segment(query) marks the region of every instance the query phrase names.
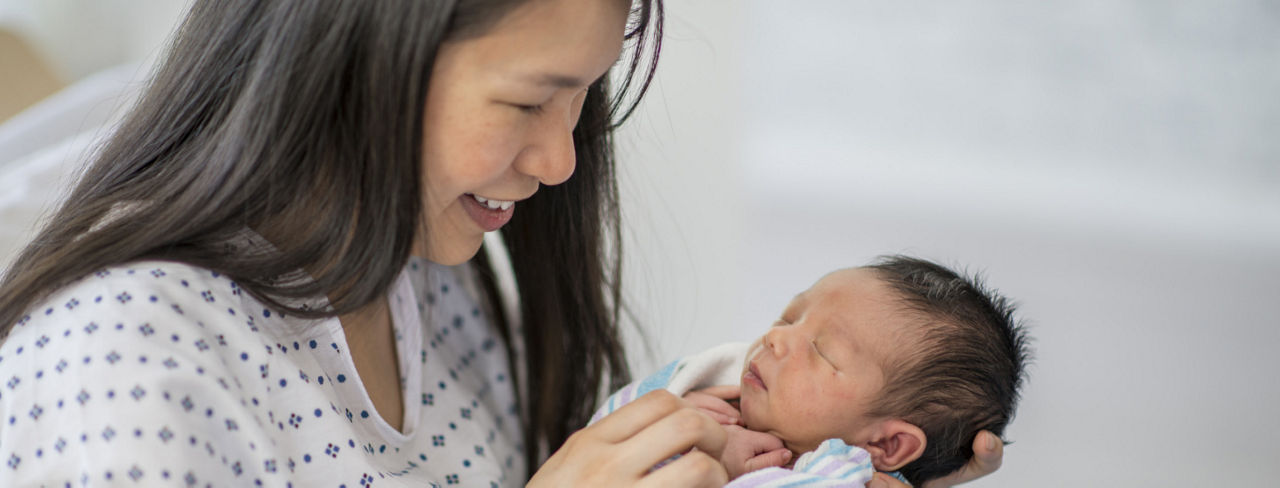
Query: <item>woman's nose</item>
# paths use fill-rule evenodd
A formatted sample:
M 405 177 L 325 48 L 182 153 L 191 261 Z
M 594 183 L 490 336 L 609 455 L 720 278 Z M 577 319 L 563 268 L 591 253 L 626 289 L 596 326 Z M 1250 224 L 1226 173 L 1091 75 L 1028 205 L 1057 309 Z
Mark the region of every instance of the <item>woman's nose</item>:
M 529 144 L 518 158 L 515 164 L 517 171 L 536 177 L 543 185 L 556 185 L 564 182 L 573 174 L 576 164 L 576 157 L 572 126 L 566 126 L 563 121 L 553 120 L 557 117 L 545 117 L 538 125 L 531 137 Z

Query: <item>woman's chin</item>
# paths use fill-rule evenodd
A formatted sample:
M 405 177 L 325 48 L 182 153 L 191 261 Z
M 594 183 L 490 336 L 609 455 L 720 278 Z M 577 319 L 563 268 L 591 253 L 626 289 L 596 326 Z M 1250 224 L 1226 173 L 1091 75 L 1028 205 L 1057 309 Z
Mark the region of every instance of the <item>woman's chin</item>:
M 452 266 L 465 263 L 472 259 L 479 251 L 483 243 L 483 234 L 472 242 L 457 242 L 441 243 L 437 245 L 415 245 L 411 253 L 413 256 L 423 258 L 434 263 L 447 266 Z

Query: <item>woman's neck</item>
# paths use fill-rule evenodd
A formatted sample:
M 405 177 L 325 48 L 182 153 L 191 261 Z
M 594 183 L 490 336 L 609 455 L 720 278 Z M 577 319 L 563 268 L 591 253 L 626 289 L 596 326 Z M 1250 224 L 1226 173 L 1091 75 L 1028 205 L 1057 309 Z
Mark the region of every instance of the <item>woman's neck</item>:
M 397 430 L 401 430 L 403 417 L 403 400 L 399 367 L 392 321 L 387 299 L 384 297 L 356 312 L 339 317 L 351 357 L 360 378 L 377 412 L 386 422 Z

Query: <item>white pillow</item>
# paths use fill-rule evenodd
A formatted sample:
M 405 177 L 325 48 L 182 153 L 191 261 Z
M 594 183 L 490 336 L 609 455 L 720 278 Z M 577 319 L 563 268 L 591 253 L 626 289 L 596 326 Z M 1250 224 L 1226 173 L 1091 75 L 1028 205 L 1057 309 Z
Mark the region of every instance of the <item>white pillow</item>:
M 85 78 L 63 89 L 32 106 L 0 125 L 0 170 L 37 151 L 55 145 L 68 138 L 113 123 L 135 101 L 147 74 L 143 65 L 132 63 L 110 68 Z
M 38 150 L 19 161 L 11 163 L 4 168 L 2 179 L 6 191 L 0 193 L 0 269 L 7 268 L 9 263 L 32 238 L 39 227 L 43 217 L 53 210 L 74 184 L 75 177 L 100 139 L 101 130 L 90 130 L 66 139 L 49 147 Z
M 112 68 L 86 78 L 62 90 L 0 125 L 0 184 L 4 189 L 0 194 L 0 269 L 7 268 L 10 261 L 30 240 L 40 225 L 41 218 L 54 208 L 70 189 L 79 171 L 101 141 L 110 133 L 123 114 L 137 99 L 145 74 L 139 64 L 130 64 Z

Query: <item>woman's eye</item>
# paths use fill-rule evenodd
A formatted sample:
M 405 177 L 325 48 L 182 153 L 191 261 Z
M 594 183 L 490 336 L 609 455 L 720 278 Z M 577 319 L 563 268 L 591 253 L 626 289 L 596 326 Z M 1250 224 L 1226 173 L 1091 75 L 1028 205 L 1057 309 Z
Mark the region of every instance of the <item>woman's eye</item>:
M 514 106 L 523 112 L 530 114 L 540 114 L 543 110 L 543 105 L 534 105 L 514 104 Z

